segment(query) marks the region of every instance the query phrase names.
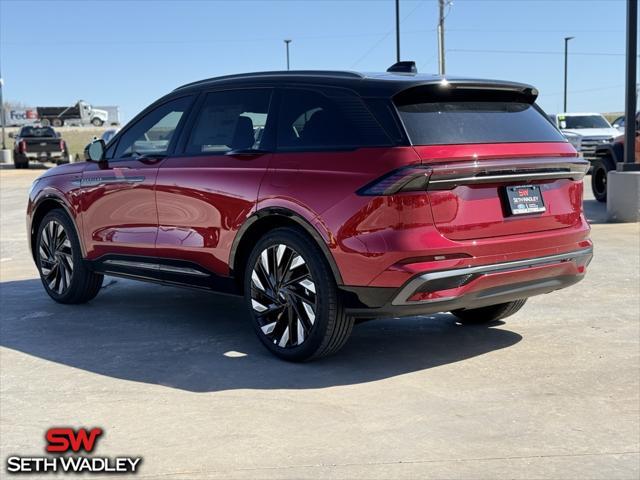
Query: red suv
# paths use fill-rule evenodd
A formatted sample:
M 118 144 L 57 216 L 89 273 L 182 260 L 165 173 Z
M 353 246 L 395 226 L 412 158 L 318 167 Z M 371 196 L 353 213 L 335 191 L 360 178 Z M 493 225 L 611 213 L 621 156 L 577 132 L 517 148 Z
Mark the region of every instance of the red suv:
M 87 162 L 60 166 L 49 170 L 34 182 L 29 194 L 28 225 L 32 253 L 48 295 L 60 303 L 83 303 L 97 296 L 104 274 L 243 294 L 258 337 L 271 352 L 287 360 L 303 361 L 333 353 L 344 345 L 357 319 L 450 312 L 462 323 L 488 322 L 509 316 L 521 308 L 528 297 L 564 288 L 581 280 L 592 255 L 589 227 L 582 213 L 583 178 L 588 166 L 534 102 L 538 92 L 527 84 L 421 75 L 402 64 L 382 74 L 322 71 L 270 72 L 219 77 L 182 86 L 148 107 L 106 144 L 99 139 L 86 147 Z

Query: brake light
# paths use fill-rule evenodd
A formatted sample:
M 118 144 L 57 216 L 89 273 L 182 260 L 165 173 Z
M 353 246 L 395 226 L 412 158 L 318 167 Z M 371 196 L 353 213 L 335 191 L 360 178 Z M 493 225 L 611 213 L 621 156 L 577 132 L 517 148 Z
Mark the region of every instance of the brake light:
M 27 150 L 27 145 L 25 140 L 21 140 L 18 147 L 19 153 L 25 153 Z
M 64 140 L 61 139 L 59 145 L 60 150 L 63 151 L 65 150 L 65 144 Z
M 379 178 L 358 190 L 356 194 L 370 196 L 391 195 L 402 192 L 421 191 L 426 190 L 431 172 L 431 168 L 421 165 L 414 165 L 397 169 Z

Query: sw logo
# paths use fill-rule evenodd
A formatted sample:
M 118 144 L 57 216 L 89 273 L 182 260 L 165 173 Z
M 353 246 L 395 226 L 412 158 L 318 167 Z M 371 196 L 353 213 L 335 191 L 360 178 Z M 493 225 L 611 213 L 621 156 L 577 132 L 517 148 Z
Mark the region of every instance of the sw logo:
M 50 428 L 46 434 L 46 439 L 48 443 L 46 451 L 50 453 L 58 453 L 67 452 L 71 450 L 76 453 L 83 450 L 89 453 L 93 451 L 98 437 L 103 433 L 102 428 L 94 428 L 90 430 L 82 428 L 75 431 L 70 428 Z
M 84 428 L 75 429 L 68 427 L 57 427 L 48 429 L 45 435 L 46 444 L 45 451 L 52 455 L 40 457 L 36 456 L 23 457 L 14 455 L 8 457 L 6 469 L 8 473 L 94 473 L 135 474 L 142 461 L 142 457 L 97 457 L 81 455 L 74 455 L 80 452 L 92 453 L 96 447 L 99 439 L 104 433 L 103 429 L 96 427 L 90 429 Z

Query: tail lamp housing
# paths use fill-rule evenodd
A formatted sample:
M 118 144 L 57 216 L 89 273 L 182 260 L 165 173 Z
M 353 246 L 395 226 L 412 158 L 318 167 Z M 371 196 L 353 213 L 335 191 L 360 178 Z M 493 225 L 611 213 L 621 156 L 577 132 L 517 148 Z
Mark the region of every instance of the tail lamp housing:
M 368 196 L 372 196 L 391 195 L 403 192 L 425 191 L 428 184 L 431 173 L 431 168 L 420 165 L 411 165 L 396 169 L 366 185 L 357 191 L 357 195 Z

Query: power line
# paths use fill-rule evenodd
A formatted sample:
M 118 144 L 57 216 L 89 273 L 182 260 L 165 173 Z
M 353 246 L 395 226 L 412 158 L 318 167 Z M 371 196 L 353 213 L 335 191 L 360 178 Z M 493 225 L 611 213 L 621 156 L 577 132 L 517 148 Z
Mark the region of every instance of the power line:
M 204 44 L 227 43 L 244 43 L 272 41 L 281 41 L 280 37 L 254 37 L 252 38 L 236 38 L 214 39 L 193 39 L 183 40 L 171 39 L 167 40 L 161 39 L 129 40 L 112 40 L 108 39 L 90 40 L 55 40 L 47 41 L 48 45 L 54 44 L 59 45 L 107 45 L 158 44 Z M 375 37 L 386 34 L 382 32 L 372 32 L 370 33 L 351 33 L 327 35 L 310 35 L 296 36 L 296 40 L 305 39 L 312 40 L 317 39 L 321 40 L 328 39 Z M 42 46 L 42 40 L 19 40 L 15 41 L 2 42 L 6 45 L 33 45 Z M 435 28 L 430 30 L 414 30 L 402 32 L 408 34 L 421 34 L 435 31 Z
M 617 85 L 609 86 L 577 90 L 569 90 L 568 93 L 575 94 L 586 93 L 598 91 L 610 90 L 620 88 L 622 88 L 626 85 L 622 84 Z M 564 94 L 564 92 L 557 92 L 547 93 L 541 92 L 539 96 L 559 96 Z
M 538 51 L 516 50 L 490 50 L 468 49 L 448 49 L 447 52 L 470 53 L 488 53 L 511 54 L 520 54 L 543 55 L 564 55 L 564 51 Z M 593 52 L 571 52 L 570 55 L 589 56 L 620 56 L 624 57 L 625 53 L 615 53 Z
M 448 28 L 448 31 L 470 32 L 489 33 L 555 33 L 566 33 L 568 29 L 506 29 L 484 28 Z M 612 29 L 578 29 L 570 28 L 571 33 L 620 33 L 620 30 Z
M 352 64 L 350 68 L 354 68 L 371 53 L 391 35 L 395 31 L 392 29 L 386 33 L 363 54 L 357 61 Z M 404 22 L 408 18 L 420 7 L 421 7 L 425 0 L 421 0 L 411 11 L 400 20 L 400 23 Z

